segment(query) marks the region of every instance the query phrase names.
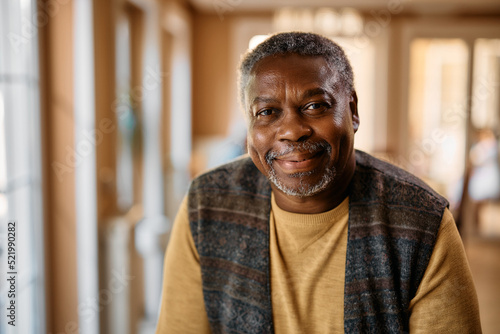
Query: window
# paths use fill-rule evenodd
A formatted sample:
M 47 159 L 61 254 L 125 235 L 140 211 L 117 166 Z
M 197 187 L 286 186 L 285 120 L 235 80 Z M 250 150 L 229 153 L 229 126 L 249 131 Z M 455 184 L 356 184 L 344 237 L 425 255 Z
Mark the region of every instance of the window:
M 43 226 L 41 176 L 39 84 L 37 26 L 44 23 L 36 14 L 36 0 L 24 0 L 22 1 L 1 1 L 0 6 L 0 252 L 1 256 L 0 275 L 3 281 L 9 272 L 13 272 L 15 291 L 15 297 L 7 292 L 11 286 L 2 282 L 0 292 L 0 305 L 3 311 L 15 300 L 15 327 L 8 325 L 12 318 L 0 321 L 0 332 L 19 333 L 42 333 L 45 328 Z M 7 269 L 7 222 L 15 222 L 15 266 Z
M 499 85 L 500 79 L 500 39 L 492 39 L 478 38 L 474 44 L 474 72 L 472 94 L 472 120 L 473 126 L 477 129 L 482 129 L 486 128 L 493 129 L 498 129 L 500 121 L 500 115 L 499 111 L 500 103 Z
M 466 42 L 461 39 L 445 39 L 417 38 L 411 43 L 410 50 L 409 120 L 408 125 L 410 144 L 409 161 L 414 172 L 435 182 L 433 186 L 444 193 L 452 202 L 452 206 L 460 200 L 462 179 L 465 167 L 467 112 L 467 70 L 469 53 Z

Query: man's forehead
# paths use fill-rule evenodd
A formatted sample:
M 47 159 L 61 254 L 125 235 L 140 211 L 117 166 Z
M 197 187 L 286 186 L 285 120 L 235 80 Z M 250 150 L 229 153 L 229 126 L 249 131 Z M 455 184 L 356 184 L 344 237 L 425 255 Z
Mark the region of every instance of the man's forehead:
M 303 56 L 294 54 L 269 56 L 261 60 L 255 65 L 250 74 L 249 82 L 246 93 L 258 86 L 269 84 L 273 85 L 284 84 L 289 80 L 295 76 L 295 80 L 306 85 L 311 82 L 325 83 L 333 88 L 337 88 L 340 84 L 340 76 L 337 70 L 333 69 L 328 63 L 324 57 L 320 56 Z
M 336 70 L 329 65 L 326 59 L 322 56 L 306 56 L 292 53 L 290 54 L 281 54 L 268 56 L 258 61 L 252 69 L 250 73 L 254 75 L 257 73 L 264 71 L 272 71 L 284 69 L 289 69 L 291 70 L 298 67 L 308 67 L 320 73 L 325 73 L 335 74 Z

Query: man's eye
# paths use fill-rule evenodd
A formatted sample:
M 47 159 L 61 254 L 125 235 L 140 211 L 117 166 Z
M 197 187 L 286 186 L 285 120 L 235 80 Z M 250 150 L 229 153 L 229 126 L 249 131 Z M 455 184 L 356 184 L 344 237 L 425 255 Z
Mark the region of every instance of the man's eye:
M 309 110 L 315 110 L 320 109 L 326 106 L 323 105 L 325 104 L 319 103 L 313 103 L 309 105 L 308 105 L 306 109 Z
M 258 111 L 256 115 L 257 116 L 269 116 L 273 114 L 273 109 L 263 109 L 265 110 Z
M 303 112 L 304 112 L 311 115 L 319 115 L 323 113 L 329 109 L 330 107 L 329 103 L 319 102 L 317 103 L 313 103 L 309 104 L 304 107 Z

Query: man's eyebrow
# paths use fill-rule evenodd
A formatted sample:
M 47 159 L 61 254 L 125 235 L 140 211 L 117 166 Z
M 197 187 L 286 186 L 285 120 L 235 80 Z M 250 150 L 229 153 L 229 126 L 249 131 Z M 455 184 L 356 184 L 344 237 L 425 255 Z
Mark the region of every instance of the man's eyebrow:
M 330 96 L 330 93 L 326 90 L 320 87 L 319 87 L 308 90 L 303 93 L 302 98 L 302 100 L 307 99 L 317 95 L 326 95 Z M 279 103 L 279 100 L 271 97 L 256 96 L 252 101 L 250 105 L 251 106 L 252 106 L 258 103 Z
M 320 87 L 319 87 L 317 88 L 316 88 L 308 90 L 302 95 L 302 100 L 307 99 L 317 95 L 330 95 L 329 92 L 324 89 Z
M 274 98 L 270 97 L 264 97 L 258 96 L 254 98 L 251 103 L 250 106 L 254 105 L 258 103 L 278 103 L 278 100 Z

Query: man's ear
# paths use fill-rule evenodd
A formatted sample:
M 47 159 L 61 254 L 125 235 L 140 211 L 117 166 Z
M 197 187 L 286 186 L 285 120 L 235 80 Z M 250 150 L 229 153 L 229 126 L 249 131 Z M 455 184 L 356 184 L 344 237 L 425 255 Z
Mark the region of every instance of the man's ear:
M 356 133 L 359 127 L 360 122 L 358 112 L 357 106 L 358 102 L 357 95 L 355 91 L 354 90 L 351 94 L 350 98 L 349 105 L 351 111 L 353 126 L 354 133 Z

